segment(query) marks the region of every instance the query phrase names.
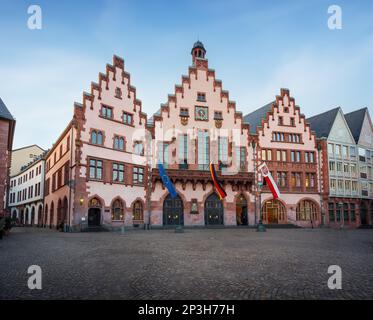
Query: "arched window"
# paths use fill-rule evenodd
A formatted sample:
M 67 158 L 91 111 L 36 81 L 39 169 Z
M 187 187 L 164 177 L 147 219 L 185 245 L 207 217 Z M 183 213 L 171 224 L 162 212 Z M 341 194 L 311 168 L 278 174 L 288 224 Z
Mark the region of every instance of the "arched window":
M 97 143 L 98 145 L 102 145 L 103 141 L 103 136 L 102 132 L 98 131 L 97 134 Z
M 115 150 L 119 149 L 119 139 L 120 138 L 116 137 L 114 139 L 114 149 L 117 149 Z
M 91 134 L 91 143 L 93 144 L 97 144 L 97 133 L 96 131 L 92 131 Z
M 124 215 L 123 204 L 121 200 L 117 199 L 116 199 L 113 204 L 112 207 L 112 220 L 115 221 L 121 221 L 124 219 Z
M 120 150 L 124 150 L 124 138 L 119 138 L 119 148 Z
M 316 204 L 312 201 L 308 200 L 302 200 L 304 201 L 300 201 L 297 205 L 296 212 L 296 219 L 305 221 L 316 220 L 317 218 L 317 208 Z
M 133 220 L 139 221 L 143 221 L 143 207 L 141 202 L 140 201 L 136 201 L 133 207 Z

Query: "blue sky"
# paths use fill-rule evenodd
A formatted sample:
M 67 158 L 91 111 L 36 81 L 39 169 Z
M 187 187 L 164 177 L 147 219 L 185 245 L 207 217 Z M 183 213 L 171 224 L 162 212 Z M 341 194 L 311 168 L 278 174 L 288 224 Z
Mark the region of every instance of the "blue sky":
M 143 101 L 143 111 L 150 115 L 155 112 L 180 81 L 182 74 L 186 74 L 191 61 L 190 49 L 198 37 L 205 45 L 210 67 L 215 69 L 217 77 L 222 80 L 224 89 L 229 90 L 231 99 L 236 101 L 239 110 L 246 114 L 274 99 L 281 87 L 289 88 L 297 103 L 308 117 L 340 105 L 346 113 L 365 106 L 372 110 L 373 90 L 373 1 L 348 1 L 324 0 L 302 1 L 225 1 L 221 0 L 193 1 L 59 1 L 55 0 L 41 1 L 0 0 L 0 96 L 17 120 L 14 148 L 36 143 L 44 148 L 49 148 L 71 119 L 74 100 L 80 102 L 83 91 L 89 91 L 91 81 L 97 81 L 98 73 L 104 71 L 106 63 L 111 63 L 113 53 L 125 58 L 125 68 L 131 75 L 132 84 L 137 87 L 137 97 Z M 43 30 L 31 30 L 27 28 L 27 7 L 36 3 L 42 8 Z M 330 30 L 327 26 L 329 5 L 338 4 L 342 9 L 342 30 Z

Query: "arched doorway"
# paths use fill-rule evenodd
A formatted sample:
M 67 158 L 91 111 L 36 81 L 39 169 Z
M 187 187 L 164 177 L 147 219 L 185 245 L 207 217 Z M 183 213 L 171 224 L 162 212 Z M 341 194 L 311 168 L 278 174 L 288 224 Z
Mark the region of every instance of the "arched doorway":
M 54 203 L 52 200 L 50 210 L 49 226 L 51 229 L 54 224 Z
M 205 202 L 205 225 L 223 225 L 224 223 L 224 214 L 223 203 L 215 192 L 208 197 L 207 198 Z
M 298 202 L 296 209 L 296 220 L 299 221 L 310 221 L 311 223 L 317 220 L 318 205 L 313 201 L 309 200 L 303 200 Z
M 236 204 L 236 214 L 237 224 L 238 226 L 243 225 L 248 225 L 248 208 L 246 199 L 243 194 L 240 194 L 237 199 Z
M 39 205 L 38 210 L 38 221 L 37 219 L 38 223 L 38 226 L 42 226 L 42 205 Z
M 25 215 L 25 219 L 24 223 L 26 226 L 29 222 L 29 212 L 28 208 L 26 208 Z
M 31 214 L 30 225 L 33 226 L 35 222 L 35 207 L 33 206 L 31 210 Z
M 135 226 L 139 226 L 139 224 L 143 224 L 144 222 L 143 206 L 142 202 L 138 200 L 138 201 L 135 202 L 133 206 L 133 225 Z
M 367 206 L 365 202 L 363 201 L 361 202 L 360 211 L 360 219 L 361 225 L 367 225 Z
M 264 223 L 271 224 L 276 224 L 280 222 L 283 222 L 286 218 L 286 210 L 284 205 L 278 200 L 269 200 L 264 203 L 264 204 L 262 208 L 262 218 Z
M 44 224 L 43 222 L 44 227 L 46 227 L 48 222 L 47 223 L 48 213 L 48 204 L 45 205 L 44 214 Z
M 62 220 L 66 225 L 68 222 L 68 202 L 67 197 L 64 197 L 62 204 Z
M 12 212 L 12 220 L 16 221 L 17 217 L 17 212 L 18 211 L 14 210 Z
M 88 220 L 88 226 L 100 226 L 101 224 L 101 210 L 102 206 L 100 201 L 96 198 L 94 198 L 89 201 Z
M 24 212 L 22 208 L 21 210 L 19 223 L 22 225 L 24 224 Z
M 57 209 L 57 227 L 58 229 L 63 221 L 62 218 L 62 203 L 61 199 L 58 200 Z
M 183 202 L 179 195 L 176 196 L 178 197 L 172 198 L 170 194 L 168 194 L 163 204 L 163 224 L 164 226 L 169 225 L 184 225 L 183 204 Z

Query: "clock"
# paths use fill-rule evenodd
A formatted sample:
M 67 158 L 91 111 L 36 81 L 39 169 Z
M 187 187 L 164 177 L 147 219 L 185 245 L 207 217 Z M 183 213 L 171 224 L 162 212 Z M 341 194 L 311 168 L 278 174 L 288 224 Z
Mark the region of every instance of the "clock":
M 197 120 L 204 121 L 208 121 L 208 107 L 198 106 L 196 106 L 195 109 L 195 119 Z

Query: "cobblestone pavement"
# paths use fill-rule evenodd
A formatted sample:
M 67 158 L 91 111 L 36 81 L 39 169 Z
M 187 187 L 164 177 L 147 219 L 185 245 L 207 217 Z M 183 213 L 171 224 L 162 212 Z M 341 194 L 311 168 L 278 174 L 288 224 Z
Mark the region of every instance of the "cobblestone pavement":
M 131 230 L 123 235 L 114 232 L 66 234 L 47 229 L 29 228 L 14 228 L 10 235 L 0 242 L 0 299 L 295 299 L 373 299 L 373 230 L 291 229 L 271 229 L 264 233 L 258 233 L 251 229 L 190 229 L 179 235 L 170 230 Z M 338 265 L 343 269 L 342 290 L 330 290 L 327 286 L 328 275 L 327 270 L 329 265 Z M 39 265 L 42 269 L 42 290 L 30 290 L 27 286 L 27 268 L 31 265 Z

